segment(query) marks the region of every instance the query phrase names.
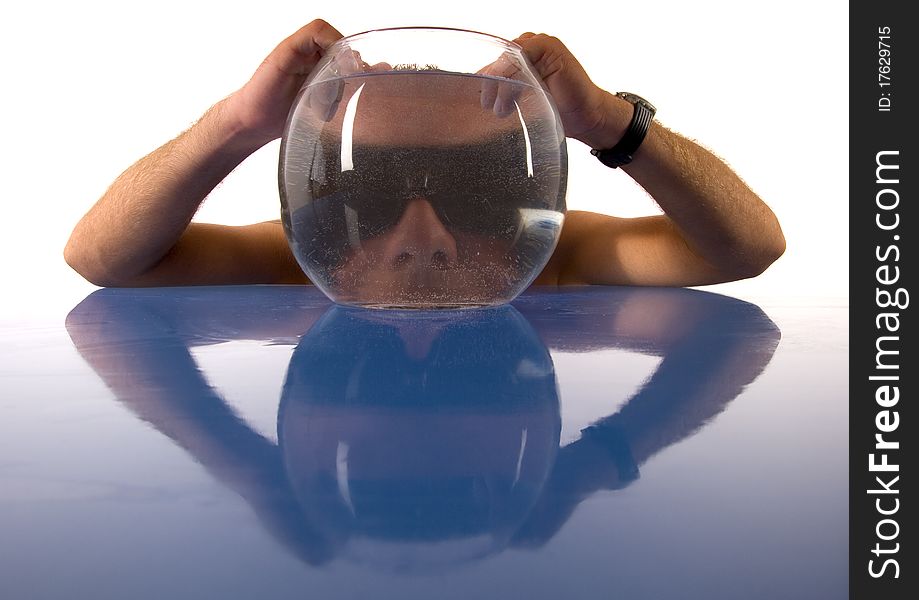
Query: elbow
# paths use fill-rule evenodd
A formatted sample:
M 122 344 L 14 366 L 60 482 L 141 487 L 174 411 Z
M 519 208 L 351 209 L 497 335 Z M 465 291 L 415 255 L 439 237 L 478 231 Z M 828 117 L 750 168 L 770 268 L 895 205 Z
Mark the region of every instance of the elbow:
M 85 279 L 92 282 L 88 276 L 89 272 L 84 254 L 72 235 L 65 245 L 63 252 L 63 257 L 66 263 L 75 271 Z
M 773 238 L 770 248 L 769 261 L 767 267 L 779 259 L 785 252 L 787 247 L 785 238 L 781 228 L 778 228 L 776 234 Z
M 738 251 L 737 256 L 741 257 L 734 266 L 734 279 L 744 279 L 756 277 L 763 273 L 786 252 L 786 240 L 780 227 L 777 225 L 771 234 L 762 237 L 754 247 L 749 247 Z
M 72 235 L 65 246 L 63 253 L 63 257 L 66 263 L 83 278 L 94 285 L 101 287 L 114 287 L 123 286 L 125 282 L 120 282 L 118 278 L 106 268 L 102 261 L 94 257 L 94 253 L 82 244 Z
M 92 267 L 92 261 L 87 258 L 87 253 L 72 236 L 68 241 L 64 248 L 63 255 L 64 260 L 72 269 L 89 282 L 95 285 L 104 287 L 106 285 L 102 281 L 105 277 L 100 277 L 100 273 Z
M 771 233 L 763 238 L 758 254 L 759 258 L 757 266 L 758 271 L 757 275 L 762 273 L 782 256 L 783 256 L 786 250 L 786 240 L 783 232 L 777 221 L 776 221 Z

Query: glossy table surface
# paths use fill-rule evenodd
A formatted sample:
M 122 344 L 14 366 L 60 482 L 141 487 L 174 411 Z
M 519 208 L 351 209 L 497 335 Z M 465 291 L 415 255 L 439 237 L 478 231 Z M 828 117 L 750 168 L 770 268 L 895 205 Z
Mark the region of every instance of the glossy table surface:
M 845 598 L 847 587 L 847 308 L 758 305 L 703 291 L 590 287 L 534 290 L 503 308 L 429 313 L 358 310 L 335 306 L 310 287 L 257 286 L 144 290 L 100 290 L 43 325 L 5 326 L 0 337 L 0 594 L 1 598 L 676 598 Z

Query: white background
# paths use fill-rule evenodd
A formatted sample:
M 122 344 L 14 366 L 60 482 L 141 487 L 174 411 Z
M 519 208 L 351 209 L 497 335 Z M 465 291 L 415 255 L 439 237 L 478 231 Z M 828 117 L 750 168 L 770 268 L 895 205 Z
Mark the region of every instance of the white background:
M 788 252 L 760 278 L 707 288 L 751 300 L 846 303 L 848 292 L 848 11 L 846 3 L 777 0 L 769 3 L 659 0 L 636 3 L 462 1 L 394 2 L 346 1 L 323 4 L 300 1 L 264 0 L 250 3 L 178 1 L 112 3 L 90 1 L 18 3 L 4 12 L 0 27 L 2 73 L 0 161 L 6 195 L 0 222 L 0 266 L 5 280 L 2 322 L 21 320 L 52 305 L 73 306 L 94 288 L 69 269 L 60 256 L 70 230 L 114 178 L 131 163 L 188 127 L 212 104 L 243 84 L 273 46 L 312 18 L 324 17 L 345 35 L 387 26 L 430 25 L 469 28 L 512 39 L 524 31 L 546 32 L 563 40 L 601 88 L 639 92 L 657 105 L 659 121 L 721 155 L 778 214 L 788 240 Z M 238 225 L 278 218 L 277 141 L 254 154 L 211 194 L 195 219 Z M 656 206 L 621 172 L 604 169 L 579 142 L 570 142 L 569 207 L 623 216 L 654 213 Z

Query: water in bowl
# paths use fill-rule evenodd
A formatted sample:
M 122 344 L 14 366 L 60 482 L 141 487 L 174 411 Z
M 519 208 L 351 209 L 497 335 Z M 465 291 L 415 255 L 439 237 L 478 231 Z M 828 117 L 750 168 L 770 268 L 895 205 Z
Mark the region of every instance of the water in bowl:
M 337 302 L 371 307 L 440 308 L 501 304 L 513 298 L 536 278 L 553 252 L 564 220 L 567 164 L 566 148 L 555 110 L 540 87 L 500 78 L 409 69 L 331 79 L 304 88 L 296 100 L 282 144 L 280 169 L 283 223 L 294 255 L 310 280 Z

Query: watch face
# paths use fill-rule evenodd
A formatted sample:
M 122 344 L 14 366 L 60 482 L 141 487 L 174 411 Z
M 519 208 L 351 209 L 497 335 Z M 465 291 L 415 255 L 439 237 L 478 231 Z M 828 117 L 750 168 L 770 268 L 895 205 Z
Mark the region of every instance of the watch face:
M 616 95 L 634 104 L 639 104 L 645 107 L 652 112 L 652 116 L 656 111 L 656 109 L 650 102 L 634 93 L 626 92 L 618 92 Z

